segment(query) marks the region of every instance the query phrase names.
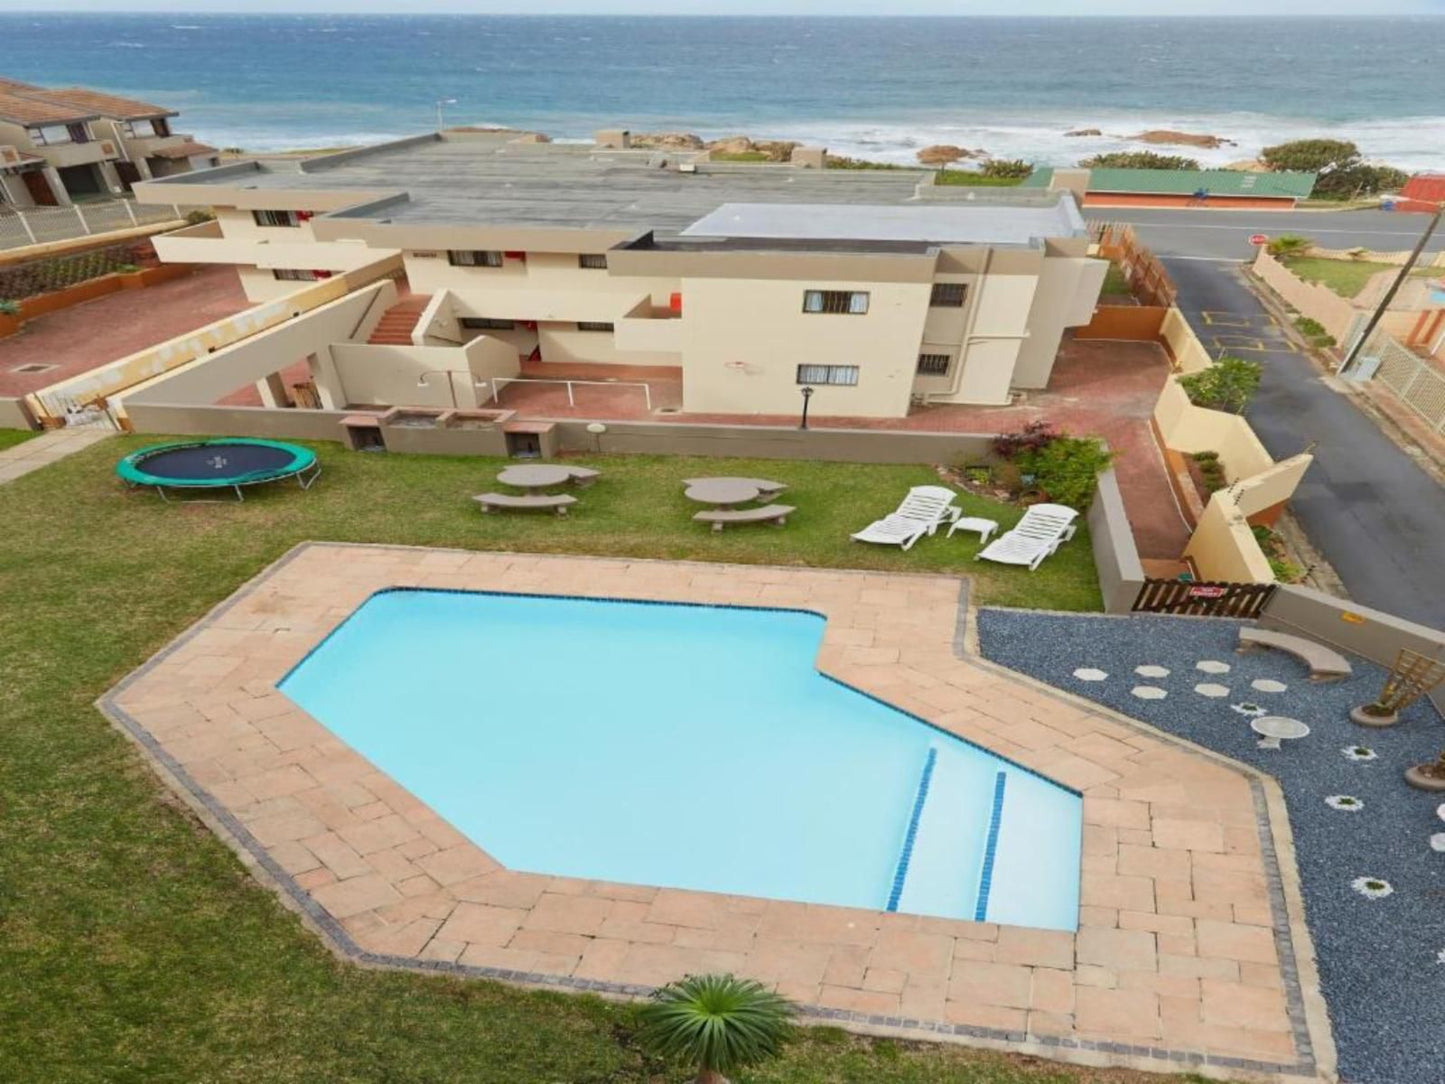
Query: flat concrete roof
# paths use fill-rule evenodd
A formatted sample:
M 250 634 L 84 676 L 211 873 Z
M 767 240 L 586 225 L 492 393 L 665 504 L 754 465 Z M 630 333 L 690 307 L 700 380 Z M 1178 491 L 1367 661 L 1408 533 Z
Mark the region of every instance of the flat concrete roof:
M 361 190 L 370 196 L 380 192 L 406 193 L 407 199 L 332 214 L 402 224 L 630 230 L 678 233 L 726 204 L 765 205 L 771 204 L 900 206 L 916 200 L 917 185 L 929 178 L 918 170 L 822 170 L 780 165 L 697 164 L 696 172 L 679 172 L 675 166 L 693 156 L 663 151 L 617 150 L 587 145 L 517 142 L 517 132 L 408 140 L 311 160 L 265 160 L 180 175 L 151 183 L 159 188 L 227 187 L 285 192 Z M 1050 207 L 1007 208 L 984 204 L 968 207 L 970 221 L 980 223 L 986 213 L 999 213 L 1014 225 L 1000 228 L 1007 237 L 1073 235 L 1074 229 Z M 919 215 L 947 219 L 955 207 L 936 207 L 931 203 L 916 208 Z M 815 237 L 854 236 L 819 233 Z
M 1086 227 L 1071 201 L 1061 200 L 1049 205 L 1006 205 L 972 204 L 851 205 L 834 203 L 726 203 L 680 232 L 683 237 L 705 237 L 885 242 L 899 241 L 976 244 L 1024 245 L 1041 238 L 1080 236 Z

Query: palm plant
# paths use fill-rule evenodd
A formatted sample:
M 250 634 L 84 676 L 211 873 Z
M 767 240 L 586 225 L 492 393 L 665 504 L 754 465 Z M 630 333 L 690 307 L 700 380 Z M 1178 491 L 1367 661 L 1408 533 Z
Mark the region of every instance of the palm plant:
M 688 1061 L 697 1066 L 696 1084 L 727 1084 L 726 1073 L 753 1065 L 776 1055 L 791 1030 L 791 1018 L 797 1010 L 793 1003 L 755 981 L 727 975 L 686 976 L 657 990 L 640 1012 L 639 1042 L 656 1057 Z

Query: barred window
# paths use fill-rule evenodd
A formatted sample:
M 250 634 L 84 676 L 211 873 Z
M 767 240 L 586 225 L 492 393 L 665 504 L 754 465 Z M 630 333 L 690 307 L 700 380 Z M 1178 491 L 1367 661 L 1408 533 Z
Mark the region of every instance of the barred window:
M 496 250 L 448 250 L 448 261 L 452 266 L 475 267 L 501 267 L 503 262 L 503 256 L 501 252 Z
M 861 291 L 817 290 L 805 290 L 803 311 L 807 313 L 840 314 L 867 314 L 869 306 L 869 293 Z
M 578 331 L 593 332 L 604 332 L 611 333 L 614 329 L 614 325 L 610 322 L 586 321 L 578 321 L 576 326 Z
M 252 213 L 255 224 L 265 227 L 299 227 L 300 219 L 296 212 L 287 210 L 254 210 Z
M 857 386 L 860 367 L 849 365 L 833 365 L 801 364 L 797 367 L 797 384 L 820 385 Z
M 921 375 L 946 375 L 949 369 L 951 361 L 951 356 L 947 354 L 926 353 L 919 355 L 917 373 Z
M 578 258 L 578 267 L 584 269 L 605 269 L 608 267 L 606 254 L 580 254 Z
M 964 283 L 952 283 L 941 282 L 933 284 L 930 301 L 930 307 L 963 307 L 965 300 L 967 288 Z
M 485 317 L 459 317 L 458 322 L 463 329 L 476 330 L 513 330 L 515 326 L 515 320 Z

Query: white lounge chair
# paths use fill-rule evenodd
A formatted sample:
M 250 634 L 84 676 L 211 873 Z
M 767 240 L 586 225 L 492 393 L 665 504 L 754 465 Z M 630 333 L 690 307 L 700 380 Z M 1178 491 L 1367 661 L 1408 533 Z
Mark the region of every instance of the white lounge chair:
M 977 554 L 975 559 L 984 559 L 1002 563 L 1027 566 L 1031 572 L 1037 569 L 1044 559 L 1056 552 L 1061 543 L 1073 537 L 1077 527 L 1074 521 L 1079 514 L 1076 510 L 1057 504 L 1039 504 L 1030 507 L 1016 526 L 995 540 Z
M 906 552 L 920 537 L 933 534 L 939 527 L 957 519 L 962 510 L 952 504 L 956 494 L 951 489 L 939 486 L 918 486 L 912 488 L 894 512 L 851 535 L 852 540 L 880 544 L 898 545 Z

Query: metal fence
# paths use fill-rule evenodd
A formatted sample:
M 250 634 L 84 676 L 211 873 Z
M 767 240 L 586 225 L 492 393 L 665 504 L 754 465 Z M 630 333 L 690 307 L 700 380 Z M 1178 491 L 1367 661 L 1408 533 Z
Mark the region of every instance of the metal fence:
M 1445 373 L 1382 330 L 1377 329 L 1366 343 L 1361 355 L 1377 358 L 1379 362 L 1374 379 L 1389 388 L 1399 400 L 1416 413 L 1436 432 L 1445 433 Z
M 185 216 L 174 206 L 138 204 L 128 198 L 61 207 L 52 207 L 24 210 L 0 209 L 0 250 L 71 239 L 181 219 Z

